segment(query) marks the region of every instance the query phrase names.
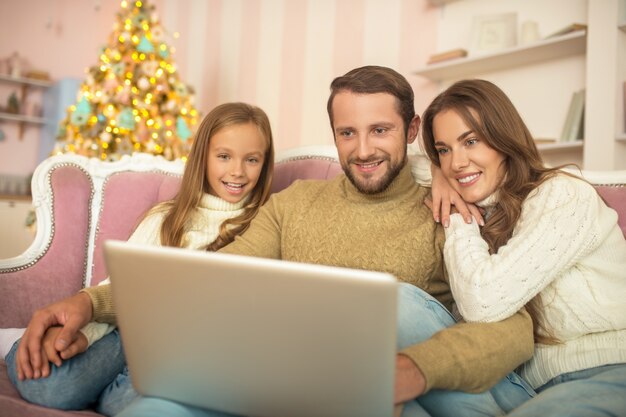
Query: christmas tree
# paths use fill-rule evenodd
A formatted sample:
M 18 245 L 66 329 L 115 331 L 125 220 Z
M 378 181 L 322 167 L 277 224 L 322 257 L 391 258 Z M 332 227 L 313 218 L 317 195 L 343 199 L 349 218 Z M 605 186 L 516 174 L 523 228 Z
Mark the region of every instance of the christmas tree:
M 144 152 L 161 155 L 168 159 L 185 158 L 191 146 L 191 137 L 199 115 L 193 104 L 194 93 L 192 88 L 180 80 L 172 56 L 173 50 L 166 42 L 166 36 L 153 6 L 146 1 L 129 1 L 123 0 L 108 45 L 100 50 L 99 64 L 88 68 L 86 78 L 79 90 L 76 103 L 68 108 L 67 115 L 60 125 L 54 153 L 74 153 L 106 160 L 115 160 L 125 154 Z

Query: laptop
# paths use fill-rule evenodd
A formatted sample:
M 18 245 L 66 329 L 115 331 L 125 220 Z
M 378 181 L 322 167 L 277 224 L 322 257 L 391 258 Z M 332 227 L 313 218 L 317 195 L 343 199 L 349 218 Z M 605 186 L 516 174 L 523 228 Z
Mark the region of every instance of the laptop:
M 147 246 L 118 241 L 106 241 L 105 246 L 105 261 L 111 280 L 119 327 L 132 380 L 136 390 L 143 395 L 160 397 L 203 408 L 246 416 L 287 417 L 392 417 L 396 345 L 397 281 L 391 274 L 184 249 Z

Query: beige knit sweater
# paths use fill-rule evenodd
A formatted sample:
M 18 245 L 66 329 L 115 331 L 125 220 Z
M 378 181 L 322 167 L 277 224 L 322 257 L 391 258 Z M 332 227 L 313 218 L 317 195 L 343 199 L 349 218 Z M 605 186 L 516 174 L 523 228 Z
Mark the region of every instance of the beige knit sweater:
M 449 286 L 444 277 L 442 254 L 444 234 L 440 226 L 433 222 L 431 211 L 422 203 L 429 190 L 415 184 L 408 165 L 384 192 L 373 195 L 362 195 L 343 174 L 330 181 L 298 181 L 284 191 L 272 196 L 243 235 L 220 251 L 253 256 L 388 272 L 427 291 L 450 309 L 452 301 Z M 461 323 L 436 334 L 430 340 L 408 348 L 404 351 L 419 367 L 427 379 L 427 389 L 438 388 L 477 392 L 487 390 L 513 369 L 531 357 L 533 347 L 532 324 L 527 312 L 523 311 L 499 323 L 479 324 Z M 94 308 L 94 317 L 97 321 L 111 313 Z M 110 297 L 110 291 L 95 287 L 102 297 Z M 103 307 L 109 303 L 103 302 L 96 305 Z

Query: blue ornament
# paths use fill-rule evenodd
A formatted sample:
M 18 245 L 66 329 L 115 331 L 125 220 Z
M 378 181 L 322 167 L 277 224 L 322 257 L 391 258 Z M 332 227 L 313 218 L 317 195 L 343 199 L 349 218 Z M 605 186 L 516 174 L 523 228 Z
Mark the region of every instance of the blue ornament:
M 125 63 L 121 62 L 115 63 L 117 64 L 112 65 L 112 70 L 114 74 L 118 76 L 122 76 L 124 74 L 125 68 Z
M 89 114 L 80 113 L 76 111 L 71 114 L 70 119 L 71 123 L 77 126 L 82 126 L 86 124 L 89 118 Z
M 183 141 L 185 141 L 191 136 L 191 132 L 188 127 L 184 119 L 180 116 L 179 116 L 177 120 L 176 127 L 177 136 Z
M 117 120 L 118 127 L 130 130 L 134 130 L 135 126 L 135 119 L 131 108 L 125 107 L 119 114 Z
M 106 122 L 107 118 L 102 114 L 98 114 L 97 117 L 97 119 L 99 123 L 103 123 Z
M 161 45 L 159 48 L 159 54 L 161 57 L 165 59 L 169 57 L 170 53 L 169 54 L 169 50 L 165 44 L 161 44 Z
M 137 47 L 137 51 L 144 53 L 153 53 L 154 51 L 154 47 L 150 41 L 148 40 L 146 36 L 143 36 Z
M 83 96 L 81 99 L 77 104 L 75 113 L 80 113 L 78 114 L 86 115 L 90 114 L 92 110 L 89 101 Z

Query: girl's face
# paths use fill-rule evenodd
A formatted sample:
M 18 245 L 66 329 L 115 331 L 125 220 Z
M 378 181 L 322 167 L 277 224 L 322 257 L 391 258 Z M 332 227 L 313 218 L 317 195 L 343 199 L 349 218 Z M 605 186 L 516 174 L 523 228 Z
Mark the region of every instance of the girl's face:
M 249 195 L 256 185 L 260 177 L 264 162 L 267 148 L 267 142 L 255 124 L 251 122 L 227 126 L 217 131 L 210 139 L 207 162 L 207 176 L 210 188 L 210 194 L 221 198 L 231 203 L 237 203 Z
M 495 192 L 504 177 L 505 172 L 504 155 L 492 148 L 477 136 L 456 111 L 452 110 L 446 110 L 434 116 L 433 125 L 433 133 L 442 171 L 447 180 L 466 202 L 472 203 L 479 202 Z

